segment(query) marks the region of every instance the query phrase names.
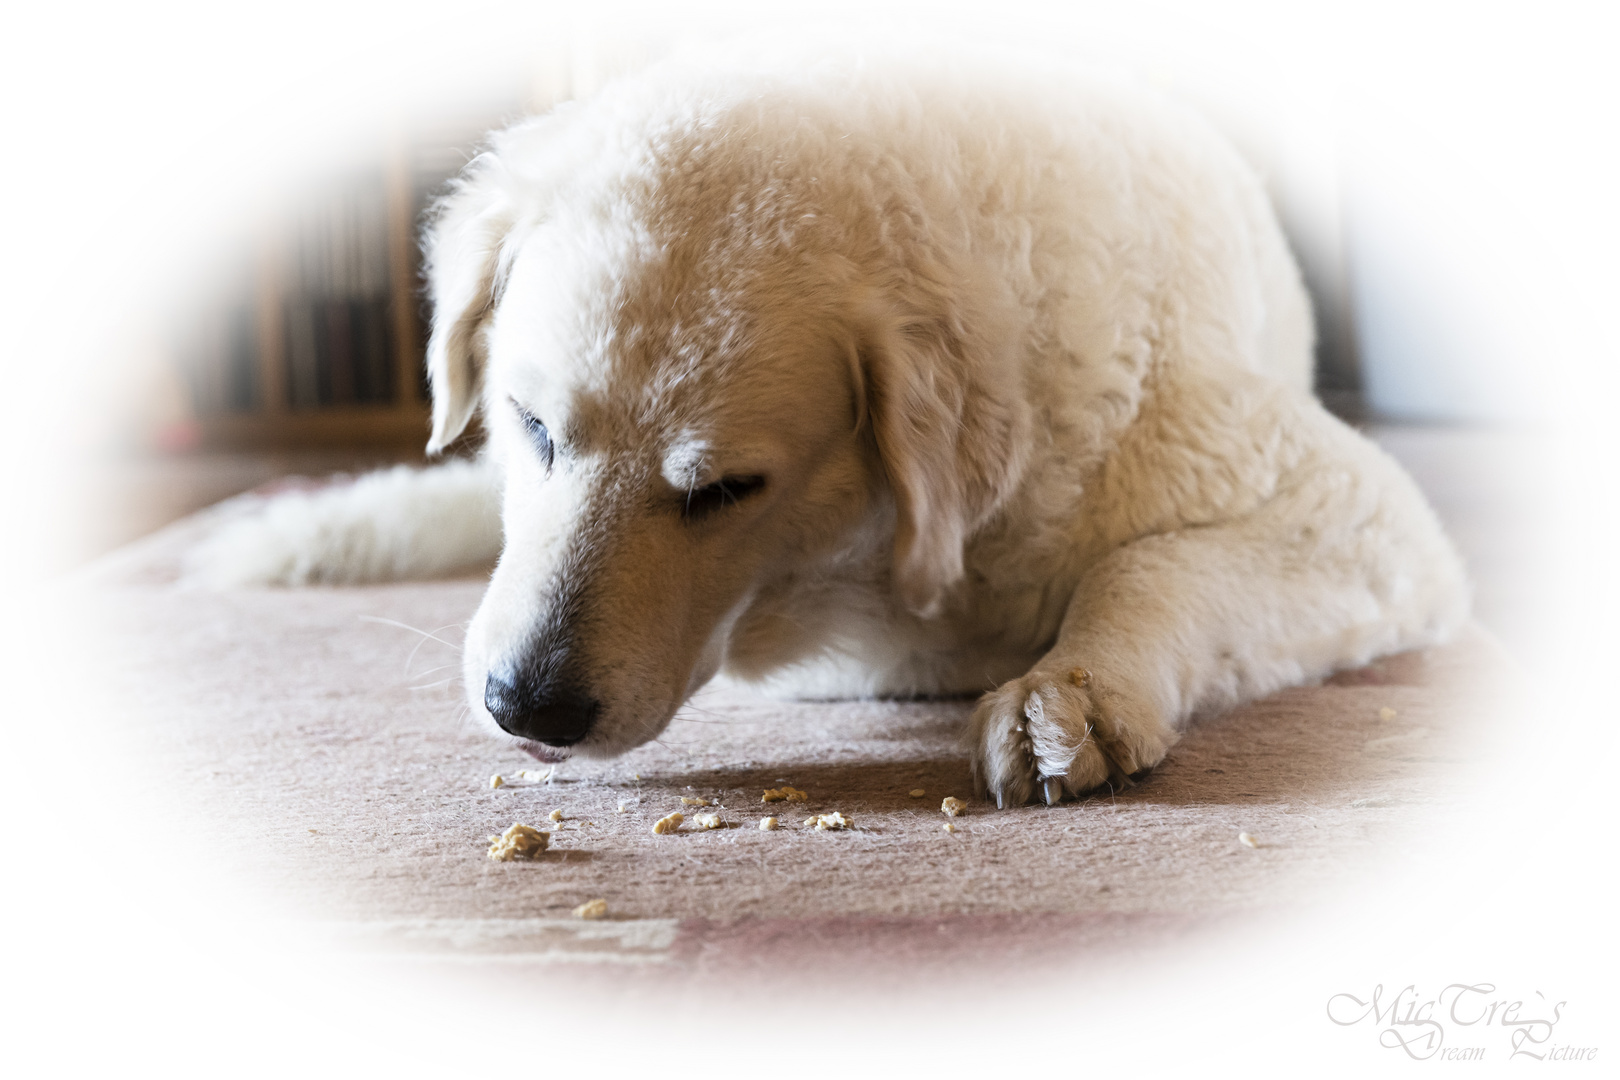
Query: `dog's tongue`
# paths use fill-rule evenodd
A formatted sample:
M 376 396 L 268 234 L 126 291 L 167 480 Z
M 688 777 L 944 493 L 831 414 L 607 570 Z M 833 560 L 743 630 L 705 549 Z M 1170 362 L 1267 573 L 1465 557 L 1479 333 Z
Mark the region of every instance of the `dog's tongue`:
M 521 749 L 542 763 L 553 764 L 561 762 L 569 757 L 569 749 L 551 746 L 546 744 L 530 740 L 517 740 Z

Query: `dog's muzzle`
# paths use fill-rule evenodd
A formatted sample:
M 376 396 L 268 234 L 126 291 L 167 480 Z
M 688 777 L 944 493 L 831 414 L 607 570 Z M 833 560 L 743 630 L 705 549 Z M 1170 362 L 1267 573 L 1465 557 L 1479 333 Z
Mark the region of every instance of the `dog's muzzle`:
M 567 747 L 579 742 L 589 733 L 599 708 L 597 701 L 567 686 L 537 687 L 518 678 L 492 672 L 487 676 L 484 699 L 486 707 L 499 726 L 509 734 L 555 747 Z

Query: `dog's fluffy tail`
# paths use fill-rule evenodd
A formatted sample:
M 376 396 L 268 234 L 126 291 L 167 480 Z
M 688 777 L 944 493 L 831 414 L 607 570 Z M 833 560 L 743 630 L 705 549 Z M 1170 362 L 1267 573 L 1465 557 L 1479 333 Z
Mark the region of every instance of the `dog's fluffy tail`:
M 260 499 L 189 552 L 184 580 L 193 585 L 217 588 L 256 585 L 352 584 L 437 577 L 491 563 L 500 552 L 499 490 L 494 465 L 481 461 L 455 461 L 421 470 L 400 466 L 315 490 L 291 492 Z

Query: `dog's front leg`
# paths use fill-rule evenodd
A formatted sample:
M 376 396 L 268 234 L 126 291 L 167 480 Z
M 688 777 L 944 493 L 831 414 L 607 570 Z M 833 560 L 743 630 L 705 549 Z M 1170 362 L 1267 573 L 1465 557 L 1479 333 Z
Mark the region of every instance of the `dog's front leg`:
M 1086 572 L 1071 600 L 1056 643 L 1031 671 L 982 697 L 971 722 L 975 781 L 981 791 L 1004 806 L 1043 797 L 1048 803 L 1107 784 L 1117 785 L 1162 761 L 1188 716 L 1215 711 L 1391 652 L 1441 641 L 1467 614 L 1467 585 L 1457 556 L 1409 481 L 1399 476 L 1382 488 L 1350 481 L 1340 471 L 1300 484 L 1238 521 L 1148 536 L 1119 547 Z
M 1160 636 L 1174 618 L 1168 604 L 1155 597 L 1125 596 L 1119 589 L 1142 581 L 1155 544 L 1140 542 L 1113 554 L 1083 582 L 1068 610 L 1057 643 L 1028 673 L 981 697 L 971 721 L 975 788 L 1001 806 L 1022 804 L 1037 796 L 1049 803 L 1108 783 L 1121 787 L 1129 777 L 1158 764 L 1175 740 L 1177 704 L 1164 676 L 1178 642 Z

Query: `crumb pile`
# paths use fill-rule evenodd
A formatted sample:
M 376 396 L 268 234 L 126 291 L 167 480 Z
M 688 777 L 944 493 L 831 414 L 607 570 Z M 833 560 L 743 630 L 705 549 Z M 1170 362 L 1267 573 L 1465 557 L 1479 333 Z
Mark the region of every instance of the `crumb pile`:
M 548 769 L 543 771 L 526 769 L 522 769 L 509 774 L 493 774 L 490 780 L 489 787 L 495 789 L 516 784 L 521 786 L 548 783 L 554 770 Z
M 604 918 L 608 912 L 608 906 L 606 900 L 602 898 L 596 898 L 588 901 L 573 909 L 573 914 L 576 918 L 591 920 Z
M 549 834 L 520 823 L 515 823 L 499 836 L 489 836 L 488 857 L 497 861 L 512 861 L 519 858 L 532 859 L 544 852 L 549 845 Z
M 821 831 L 832 830 L 840 830 L 852 828 L 852 822 L 840 812 L 834 811 L 829 813 L 813 816 L 805 821 L 805 825 Z

